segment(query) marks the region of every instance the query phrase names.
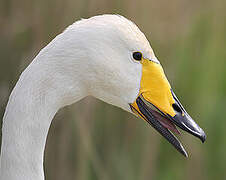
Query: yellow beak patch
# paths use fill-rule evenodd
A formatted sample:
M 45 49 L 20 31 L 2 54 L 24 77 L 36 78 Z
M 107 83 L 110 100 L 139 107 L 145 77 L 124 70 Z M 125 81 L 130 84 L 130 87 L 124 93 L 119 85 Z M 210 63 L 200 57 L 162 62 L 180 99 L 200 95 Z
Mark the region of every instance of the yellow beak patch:
M 151 103 L 164 113 L 167 114 L 171 115 L 172 117 L 176 115 L 176 114 L 172 106 L 175 102 L 172 95 L 171 91 L 171 87 L 165 75 L 161 65 L 147 59 L 143 59 L 140 61 L 142 65 L 142 75 L 140 84 L 140 88 L 138 96 L 142 94 L 143 98 L 147 101 Z M 139 110 L 135 100 L 135 102 L 131 104 L 139 113 Z

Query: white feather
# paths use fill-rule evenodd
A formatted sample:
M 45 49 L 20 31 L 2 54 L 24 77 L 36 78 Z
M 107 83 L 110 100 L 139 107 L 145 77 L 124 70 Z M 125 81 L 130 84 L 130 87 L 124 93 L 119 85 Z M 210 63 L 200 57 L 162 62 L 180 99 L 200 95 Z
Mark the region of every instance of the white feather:
M 60 108 L 73 103 L 81 99 L 86 96 L 91 95 L 130 112 L 129 103 L 133 102 L 138 94 L 141 77 L 141 64 L 133 60 L 132 55 L 133 51 L 138 51 L 142 52 L 144 57 L 151 59 L 155 59 L 154 54 L 147 40 L 144 35 L 135 24 L 123 17 L 118 15 L 103 15 L 77 21 L 54 39 L 44 48 L 40 52 L 22 74 L 11 94 L 9 100 L 3 120 L 1 156 L 0 165 L 0 180 L 44 180 L 43 165 L 43 157 L 48 129 L 55 114 Z

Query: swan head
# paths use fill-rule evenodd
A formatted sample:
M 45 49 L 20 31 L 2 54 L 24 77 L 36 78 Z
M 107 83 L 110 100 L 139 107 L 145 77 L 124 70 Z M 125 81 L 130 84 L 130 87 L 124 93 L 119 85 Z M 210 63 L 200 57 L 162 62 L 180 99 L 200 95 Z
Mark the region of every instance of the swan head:
M 138 116 L 147 122 L 152 126 L 174 146 L 178 151 L 187 156 L 186 152 L 178 139 L 170 132 L 179 133 L 177 126 L 199 138 L 204 142 L 205 140 L 205 133 L 192 119 L 185 110 L 174 93 L 165 75 L 162 67 L 155 55 L 148 41 L 145 36 L 134 23 L 119 15 L 103 15 L 93 17 L 88 19 L 84 19 L 76 22 L 65 30 L 61 38 L 64 46 L 70 47 L 65 51 L 73 58 L 67 62 L 70 69 L 82 72 L 79 79 L 87 95 L 91 95 L 108 103 L 117 106 Z

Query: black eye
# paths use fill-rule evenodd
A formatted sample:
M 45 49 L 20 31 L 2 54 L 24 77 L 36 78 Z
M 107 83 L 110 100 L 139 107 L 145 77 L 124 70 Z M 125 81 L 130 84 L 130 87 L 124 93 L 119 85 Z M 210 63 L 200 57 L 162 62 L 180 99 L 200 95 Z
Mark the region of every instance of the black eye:
M 142 53 L 138 52 L 134 52 L 133 54 L 133 58 L 136 60 L 140 61 L 142 58 Z

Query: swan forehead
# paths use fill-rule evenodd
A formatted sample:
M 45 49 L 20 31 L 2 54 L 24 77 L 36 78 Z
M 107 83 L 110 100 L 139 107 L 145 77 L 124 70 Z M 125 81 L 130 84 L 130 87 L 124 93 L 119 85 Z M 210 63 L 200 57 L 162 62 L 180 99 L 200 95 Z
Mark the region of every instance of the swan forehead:
M 147 39 L 137 26 L 136 24 L 122 16 L 118 15 L 98 15 L 100 16 L 95 16 L 88 19 L 83 19 L 76 22 L 67 29 L 74 29 L 72 28 L 80 29 L 82 36 L 83 34 L 83 39 L 89 42 L 91 41 L 96 43 L 97 47 L 106 47 L 106 44 L 111 47 L 117 49 L 124 48 L 130 51 L 141 51 L 144 57 L 150 59 L 155 59 L 154 53 Z M 84 38 L 84 33 L 86 35 Z

